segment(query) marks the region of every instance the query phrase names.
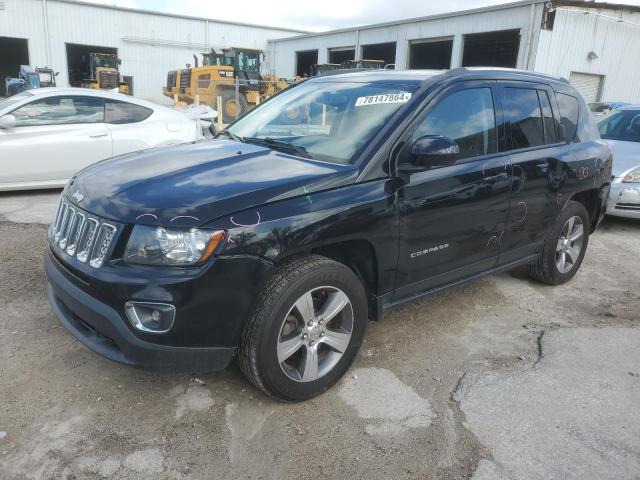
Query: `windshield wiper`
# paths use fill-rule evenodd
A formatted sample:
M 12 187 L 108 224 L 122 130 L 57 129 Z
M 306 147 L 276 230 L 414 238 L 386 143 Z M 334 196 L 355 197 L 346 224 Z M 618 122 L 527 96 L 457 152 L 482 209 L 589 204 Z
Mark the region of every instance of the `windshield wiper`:
M 224 135 L 233 140 L 239 142 L 243 142 L 243 139 L 227 130 L 223 130 L 217 134 L 215 138 L 217 138 L 221 135 Z
M 313 158 L 306 148 L 301 146 L 286 142 L 287 141 L 278 140 L 268 137 L 263 138 L 253 137 L 243 137 L 241 141 L 263 146 L 277 150 L 283 151 L 286 153 L 292 153 L 307 158 Z

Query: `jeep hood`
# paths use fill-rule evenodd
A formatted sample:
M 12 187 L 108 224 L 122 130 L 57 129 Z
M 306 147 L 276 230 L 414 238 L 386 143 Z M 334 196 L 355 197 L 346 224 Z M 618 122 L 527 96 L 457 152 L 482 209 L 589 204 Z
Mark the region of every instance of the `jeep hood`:
M 303 195 L 353 182 L 357 175 L 357 167 L 313 160 L 282 153 L 260 146 L 224 140 L 210 140 L 172 147 L 147 150 L 118 157 L 95 164 L 79 172 L 69 183 L 65 190 L 67 199 L 87 211 L 118 222 L 185 227 L 202 225 L 216 218 L 273 201 Z

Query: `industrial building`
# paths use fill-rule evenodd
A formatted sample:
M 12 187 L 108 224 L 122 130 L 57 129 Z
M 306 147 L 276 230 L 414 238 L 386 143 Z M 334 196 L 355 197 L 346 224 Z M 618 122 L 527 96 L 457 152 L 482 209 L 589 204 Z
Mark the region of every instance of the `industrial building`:
M 134 96 L 154 101 L 166 103 L 171 101 L 162 95 L 162 87 L 169 71 L 194 62 L 193 56 L 214 48 L 237 47 L 266 50 L 268 39 L 303 33 L 299 31 L 154 12 L 99 5 L 70 0 L 0 0 L 0 96 L 4 96 L 5 76 L 17 76 L 20 65 L 49 66 L 58 72 L 57 85 L 66 86 L 84 69 L 88 52 L 116 53 L 121 60 L 120 73 L 132 84 Z
M 309 74 L 311 65 L 364 59 L 381 60 L 397 69 L 418 68 L 445 69 L 468 66 L 494 66 L 526 69 L 563 77 L 576 86 L 590 103 L 598 100 L 640 102 L 640 7 L 595 2 L 528 0 L 489 7 L 386 23 L 288 37 L 270 41 L 271 64 L 275 74 L 286 77 Z
M 134 96 L 164 103 L 172 101 L 161 93 L 169 71 L 194 62 L 194 56 L 213 48 L 236 47 L 264 50 L 263 72 L 287 78 L 309 75 L 312 65 L 362 59 L 381 60 L 397 69 L 416 68 L 448 69 L 463 66 L 499 66 L 533 70 L 569 79 L 590 102 L 598 100 L 640 102 L 640 7 L 573 0 L 527 0 L 458 12 L 317 33 L 93 4 L 75 0 L 0 0 L 0 96 L 4 95 L 4 77 L 17 75 L 19 65 L 48 66 L 59 72 L 57 85 L 68 86 L 80 74 L 89 52 L 116 53 L 121 60 L 120 73 L 131 84 Z

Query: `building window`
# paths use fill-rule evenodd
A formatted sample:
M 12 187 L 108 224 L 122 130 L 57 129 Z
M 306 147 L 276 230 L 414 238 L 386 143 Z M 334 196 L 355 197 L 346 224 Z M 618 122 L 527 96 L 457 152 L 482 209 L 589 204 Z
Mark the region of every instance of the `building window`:
M 333 64 L 341 64 L 351 60 L 355 60 L 355 48 L 340 48 L 338 49 L 329 49 L 328 56 L 328 63 Z
M 517 61 L 520 42 L 520 30 L 507 30 L 505 31 L 500 31 L 465 35 L 462 66 L 487 66 L 513 68 L 517 67 Z
M 384 62 L 384 65 L 395 65 L 396 57 L 396 42 L 392 42 L 388 43 L 372 44 L 362 46 L 362 60 L 380 60 Z
M 449 69 L 451 66 L 451 60 L 453 45 L 453 39 L 429 41 L 411 41 L 409 49 L 409 69 Z
M 312 67 L 318 63 L 318 50 L 312 50 L 308 51 L 300 51 L 296 52 L 296 75 L 301 77 L 310 76 L 312 75 Z

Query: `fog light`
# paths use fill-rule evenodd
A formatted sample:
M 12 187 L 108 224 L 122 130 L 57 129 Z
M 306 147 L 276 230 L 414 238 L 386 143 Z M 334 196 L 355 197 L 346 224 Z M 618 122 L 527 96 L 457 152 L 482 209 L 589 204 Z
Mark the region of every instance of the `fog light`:
M 135 328 L 141 331 L 151 333 L 164 333 L 168 331 L 172 328 L 175 316 L 175 307 L 169 304 L 145 302 L 136 302 L 130 301 L 125 303 L 125 311 L 129 320 Z

